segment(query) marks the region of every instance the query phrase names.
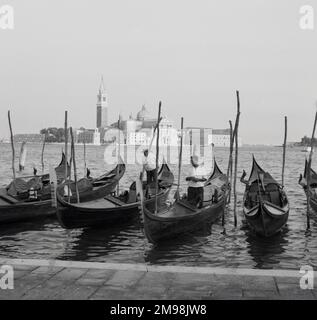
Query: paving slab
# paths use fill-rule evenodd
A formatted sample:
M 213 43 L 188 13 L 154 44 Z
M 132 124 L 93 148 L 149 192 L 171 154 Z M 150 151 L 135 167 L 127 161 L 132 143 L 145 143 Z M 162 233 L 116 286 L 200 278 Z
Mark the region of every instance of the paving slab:
M 71 261 L 49 260 L 12 259 L 5 261 L 14 267 L 14 290 L 0 290 L 0 299 L 36 299 L 91 300 L 154 299 L 158 300 L 171 299 L 196 300 L 201 299 L 237 299 L 241 300 L 258 299 L 269 299 L 290 300 L 294 299 L 317 300 L 317 290 L 301 290 L 299 286 L 300 273 L 293 270 L 265 270 L 222 268 L 171 266 L 157 266 L 141 264 L 92 263 Z M 4 259 L 0 260 L 0 265 Z
M 59 272 L 64 269 L 63 267 L 47 266 L 41 266 L 32 270 L 31 274 L 44 274 L 53 275 Z
M 52 278 L 53 279 L 57 280 L 61 280 L 69 282 L 71 282 L 75 281 L 85 274 L 88 270 L 89 269 L 75 268 L 63 268 L 63 269 L 55 274 Z
M 107 286 L 115 286 L 127 288 L 126 287 L 134 286 L 145 274 L 145 272 L 141 271 L 132 271 L 129 270 L 125 271 L 118 271 L 114 273 L 106 283 Z

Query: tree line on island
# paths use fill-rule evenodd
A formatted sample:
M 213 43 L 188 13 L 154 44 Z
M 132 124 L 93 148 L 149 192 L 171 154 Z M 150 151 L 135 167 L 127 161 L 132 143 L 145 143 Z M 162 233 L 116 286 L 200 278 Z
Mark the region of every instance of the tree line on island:
M 49 128 L 44 128 L 40 130 L 40 134 L 44 136 L 45 136 L 45 141 L 48 143 L 58 143 L 65 142 L 65 129 L 63 128 L 51 127 L 47 127 Z M 85 128 L 81 127 L 80 130 L 85 130 Z

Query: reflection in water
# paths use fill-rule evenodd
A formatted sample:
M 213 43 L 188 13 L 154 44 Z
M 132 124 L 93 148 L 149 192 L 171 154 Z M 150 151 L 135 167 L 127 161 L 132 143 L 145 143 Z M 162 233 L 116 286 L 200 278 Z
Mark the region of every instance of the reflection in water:
M 247 244 L 248 252 L 252 257 L 255 263 L 256 268 L 266 269 L 277 268 L 280 262 L 280 256 L 285 250 L 284 248 L 288 245 L 287 234 L 289 231 L 286 225 L 283 231 L 270 238 L 265 238 L 257 236 L 252 232 L 250 230 L 246 230 L 246 240 Z
M 185 234 L 178 235 L 177 237 L 167 240 L 166 240 L 154 245 L 152 243 L 149 248 L 145 253 L 145 261 L 152 264 L 170 264 L 174 257 L 182 257 L 181 259 L 193 261 L 199 261 L 202 254 L 202 250 L 204 245 L 207 241 L 207 237 L 211 234 L 212 227 L 212 223 L 206 223 L 197 226 L 197 229 L 189 233 Z M 179 262 L 177 258 L 177 265 Z M 190 248 L 190 251 L 187 249 Z
M 77 229 L 76 235 L 70 230 L 68 235 L 71 245 L 72 246 L 65 247 L 65 251 L 61 255 L 57 257 L 59 259 L 87 261 L 108 261 L 111 257 L 115 257 L 116 254 L 122 255 L 124 251 L 135 251 L 136 242 L 140 243 L 145 240 L 141 234 L 138 221 L 135 220 L 127 221 L 123 224 L 119 226 L 114 226 L 110 228 L 101 227 L 97 228 L 93 228 Z M 137 257 L 135 257 L 136 261 L 141 260 Z
M 95 229 L 88 229 L 66 230 L 61 228 L 56 219 L 47 219 L 36 222 L 29 222 L 0 226 L 0 257 L 22 258 L 78 260 L 88 261 L 133 263 L 168 264 L 190 266 L 196 266 L 297 269 L 306 264 L 317 267 L 317 213 L 312 214 L 310 233 L 306 233 L 306 205 L 305 196 L 301 188 L 297 183 L 299 173 L 303 171 L 304 161 L 304 154 L 294 148 L 287 151 L 285 174 L 285 187 L 290 203 L 291 208 L 287 227 L 284 232 L 270 239 L 260 238 L 252 234 L 244 223 L 242 209 L 243 185 L 237 183 L 238 207 L 238 227 L 234 228 L 232 207 L 225 217 L 225 233 L 220 220 L 211 226 L 206 225 L 200 230 L 183 235 L 155 246 L 147 242 L 140 227 L 138 220 L 124 225 L 102 227 Z M 243 168 L 250 168 L 253 153 L 262 167 L 271 172 L 278 181 L 281 175 L 281 149 L 264 147 L 250 148 L 246 147 L 240 149 L 238 177 L 242 172 Z M 98 176 L 102 172 L 113 167 L 103 164 L 103 147 L 87 146 L 87 162 L 94 176 Z M 5 185 L 11 178 L 11 160 L 10 145 L 0 145 L 0 175 L 2 179 L 0 184 Z M 32 169 L 33 162 L 40 168 L 41 148 L 37 145 L 29 145 L 29 151 L 26 166 Z M 136 176 L 139 168 L 128 164 L 126 173 L 120 183 L 121 188 L 128 188 L 131 183 Z M 45 160 L 58 163 L 60 156 L 61 147 L 57 145 L 47 145 L 45 152 Z M 228 158 L 228 149 L 216 148 L 215 152 L 219 166 L 225 170 Z M 181 192 L 186 191 L 186 183 L 184 177 L 189 173 L 189 166 L 183 165 L 183 175 L 181 181 Z M 77 160 L 79 175 L 83 174 L 82 158 Z M 79 159 L 82 155 L 80 148 L 76 154 Z M 175 165 L 170 166 L 175 174 L 177 170 Z M 44 164 L 48 169 L 48 163 Z

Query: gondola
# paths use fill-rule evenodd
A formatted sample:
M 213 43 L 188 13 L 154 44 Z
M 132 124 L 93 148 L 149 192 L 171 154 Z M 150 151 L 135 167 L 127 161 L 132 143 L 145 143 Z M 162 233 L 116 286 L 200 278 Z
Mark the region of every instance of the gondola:
M 251 229 L 257 234 L 261 236 L 268 237 L 280 232 L 287 222 L 289 213 L 289 203 L 285 192 L 281 185 L 267 172 L 266 172 L 259 166 L 254 157 L 253 159 L 252 169 L 248 180 L 246 181 L 241 178 L 241 181 L 245 183 L 246 187 L 243 200 L 243 211 L 247 222 Z
M 156 214 L 154 209 L 145 203 L 143 206 L 143 216 L 144 232 L 149 242 L 156 243 L 172 238 L 180 234 L 189 232 L 208 224 L 215 222 L 222 214 L 225 206 L 227 186 L 227 176 L 221 172 L 215 160 L 213 173 L 211 175 L 207 180 L 204 187 L 204 199 L 202 207 L 198 208 L 194 206 L 184 197 L 175 200 L 175 201 L 172 205 L 161 207 Z
M 20 183 L 12 183 L 6 188 L 0 189 L 0 224 L 17 222 L 44 217 L 56 215 L 56 208 L 52 206 L 51 193 L 51 189 L 49 175 L 45 175 L 43 176 L 35 176 L 30 179 L 28 184 L 22 184 L 28 188 L 28 189 L 16 194 L 14 194 L 18 186 L 22 187 Z M 81 179 L 80 187 L 80 196 L 83 198 L 89 198 L 93 192 L 91 190 L 98 189 L 97 193 L 104 194 L 113 190 L 124 173 L 125 167 L 124 165 L 118 165 L 118 167 L 107 174 L 95 179 L 87 178 Z M 66 159 L 63 156 L 61 163 L 55 169 L 58 181 L 60 181 L 59 178 L 58 169 L 65 168 Z M 36 192 L 36 197 L 30 197 L 30 188 L 32 185 L 33 192 Z M 74 193 L 75 191 L 73 181 L 70 185 L 70 191 Z M 117 176 L 114 172 L 118 172 Z M 37 190 L 37 186 L 41 187 Z
M 315 212 L 317 212 L 317 195 L 316 191 L 317 185 L 317 174 L 311 167 L 310 169 L 310 205 L 314 211 Z M 305 162 L 305 165 L 304 174 L 299 176 L 301 177 L 299 179 L 299 184 L 302 186 L 305 193 L 306 195 L 307 193 L 307 180 L 308 162 L 306 158 Z
M 55 214 L 55 208 L 52 208 L 51 201 L 51 191 L 49 174 L 36 175 L 36 173 L 32 176 L 19 177 L 10 182 L 8 186 L 0 189 L 0 224 L 6 223 L 17 222 L 40 217 L 49 216 Z M 65 173 L 66 160 L 65 155 L 63 152 L 60 164 L 55 169 L 57 181 L 62 181 L 61 171 Z M 69 173 L 69 165 L 67 162 L 68 171 Z M 29 194 L 32 189 L 33 195 Z
M 140 204 L 136 189 L 136 184 L 134 181 L 128 190 L 118 195 L 109 193 L 109 194 L 96 197 L 87 201 L 80 201 L 78 204 L 75 199 L 71 202 L 61 194 L 61 187 L 57 193 L 57 217 L 62 227 L 70 229 L 71 228 L 80 228 L 104 225 L 112 226 L 116 223 L 122 223 L 138 216 Z M 159 187 L 157 197 L 159 206 L 160 205 L 165 202 L 174 180 L 173 174 L 165 162 L 158 173 L 158 185 Z M 155 183 L 149 186 L 144 182 L 143 187 L 146 200 L 144 202 L 150 206 L 154 206 L 156 188 L 155 187 Z

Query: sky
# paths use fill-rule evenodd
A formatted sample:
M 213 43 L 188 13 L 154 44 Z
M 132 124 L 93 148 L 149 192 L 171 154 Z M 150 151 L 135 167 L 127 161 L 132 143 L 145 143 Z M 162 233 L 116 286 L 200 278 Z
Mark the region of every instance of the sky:
M 9 137 L 7 111 L 11 109 L 13 133 L 38 133 L 41 128 L 52 126 L 63 127 L 64 110 L 68 110 L 70 123 L 74 127 L 95 128 L 97 93 L 102 74 L 109 99 L 109 115 L 111 122 L 117 121 L 119 112 L 126 118 L 139 112 L 143 103 L 155 116 L 160 99 L 162 102 L 162 112 L 179 127 L 180 117 L 184 116 L 184 125 L 218 128 L 228 127 L 228 121 L 236 119 L 236 90 L 240 91 L 241 110 L 240 134 L 245 144 L 282 144 L 284 129 L 284 116 L 288 115 L 288 141 L 298 141 L 305 135 L 311 135 L 317 99 L 317 1 L 307 0 L 216 0 L 182 0 L 109 0 L 105 1 L 45 0 L 0 0 L 0 6 L 7 4 L 14 7 L 14 30 L 0 30 L 0 137 Z M 301 15 L 299 11 L 302 5 L 311 5 L 315 12 L 314 30 L 302 30 L 299 26 Z

